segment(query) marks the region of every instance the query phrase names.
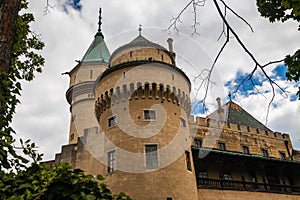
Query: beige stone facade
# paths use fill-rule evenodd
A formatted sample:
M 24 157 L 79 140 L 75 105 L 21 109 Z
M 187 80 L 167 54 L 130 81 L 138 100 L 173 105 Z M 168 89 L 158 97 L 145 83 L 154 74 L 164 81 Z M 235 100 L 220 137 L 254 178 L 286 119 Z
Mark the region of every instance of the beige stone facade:
M 70 84 L 66 96 L 70 106 L 71 117 L 70 121 L 69 144 L 62 147 L 62 152 L 56 155 L 55 160 L 48 163 L 69 162 L 73 168 L 81 168 L 87 173 L 95 175 L 100 173 L 106 177 L 105 181 L 114 193 L 125 192 L 134 199 L 141 200 L 150 200 L 163 199 L 167 200 L 216 199 L 300 199 L 300 164 L 298 151 L 294 150 L 288 134 L 273 132 L 258 121 L 236 103 L 230 101 L 222 106 L 218 99 L 218 110 L 204 118 L 192 116 L 190 96 L 191 86 L 189 78 L 179 68 L 176 64 L 171 40 L 169 40 L 169 50 L 144 38 L 141 33 L 133 40 L 113 52 L 108 61 L 108 53 L 101 33 L 96 35 L 92 45 L 82 60 L 70 73 Z

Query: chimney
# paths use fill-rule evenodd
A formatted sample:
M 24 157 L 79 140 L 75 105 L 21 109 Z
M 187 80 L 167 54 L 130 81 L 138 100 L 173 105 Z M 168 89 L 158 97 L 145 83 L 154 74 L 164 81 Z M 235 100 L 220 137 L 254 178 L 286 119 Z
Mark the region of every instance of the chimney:
M 216 100 L 217 101 L 218 109 L 221 109 L 221 100 L 219 96 Z
M 171 53 L 175 53 L 173 51 L 173 39 L 172 38 L 168 38 L 167 40 L 169 48 L 169 50 Z
M 169 51 L 172 57 L 172 63 L 175 67 L 176 66 L 175 61 L 175 54 L 173 50 L 173 39 L 172 38 L 168 38 L 167 40 L 169 48 Z

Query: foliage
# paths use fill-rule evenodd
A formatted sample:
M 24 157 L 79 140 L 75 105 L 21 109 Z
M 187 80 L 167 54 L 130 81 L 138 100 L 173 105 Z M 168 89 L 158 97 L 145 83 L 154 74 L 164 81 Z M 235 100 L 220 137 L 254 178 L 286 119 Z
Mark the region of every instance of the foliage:
M 1 80 L 1 88 L 3 88 L 1 99 L 1 108 L 3 108 L 3 115 L 0 115 L 0 123 L 1 127 L 0 138 L 0 199 L 88 199 L 92 200 L 97 199 L 126 200 L 131 200 L 128 196 L 123 193 L 115 195 L 111 192 L 103 182 L 104 178 L 100 175 L 95 178 L 91 175 L 85 175 L 82 170 L 78 169 L 73 170 L 69 164 L 63 163 L 57 164 L 52 168 L 48 165 L 44 163 L 41 164 L 42 155 L 37 153 L 35 144 L 28 140 L 24 142 L 20 140 L 22 146 L 18 148 L 14 146 L 15 142 L 13 138 L 14 131 L 10 126 L 16 106 L 19 102 L 17 97 L 22 90 L 20 80 L 32 81 L 36 72 L 41 72 L 45 61 L 43 57 L 35 52 L 43 49 L 44 44 L 35 33 L 30 30 L 30 23 L 34 21 L 33 15 L 29 13 L 23 13 L 18 16 L 17 21 L 16 29 L 11 56 L 11 63 L 8 72 L 0 71 L 0 75 L 5 78 Z M 20 10 L 28 8 L 28 4 L 26 0 L 21 0 L 21 5 Z M 28 157 L 32 160 L 32 164 L 28 167 L 29 160 Z M 17 153 L 17 149 L 22 150 L 23 154 Z
M 261 16 L 268 18 L 270 22 L 280 21 L 284 22 L 290 19 L 298 22 L 299 23 L 298 27 L 298 31 L 300 31 L 300 1 L 298 0 L 257 0 L 258 11 L 260 12 Z M 287 55 L 284 61 L 286 66 L 288 66 L 288 70 L 286 74 L 287 78 L 287 80 L 296 82 L 300 81 L 300 49 L 299 49 L 293 54 L 295 55 Z M 300 101 L 300 88 L 299 86 L 299 92 L 298 90 L 297 94 Z
M 30 13 L 26 13 L 18 15 L 17 21 L 16 30 L 11 57 L 11 65 L 7 75 L 6 72 L 0 72 L 1 73 L 5 75 L 6 79 L 1 80 L 1 83 L 4 89 L 1 99 L 1 105 L 3 109 L 3 113 L 0 117 L 1 118 L 0 123 L 1 128 L 0 133 L 0 170 L 4 169 L 8 169 L 14 166 L 17 167 L 21 167 L 20 163 L 27 163 L 28 161 L 24 158 L 18 155 L 13 147 L 14 141 L 13 137 L 14 131 L 10 126 L 16 106 L 19 102 L 17 95 L 20 95 L 21 87 L 21 80 L 31 81 L 34 77 L 34 72 L 41 72 L 45 61 L 43 57 L 35 52 L 44 48 L 44 44 L 35 33 L 30 30 L 30 23 L 34 21 L 34 16 Z M 21 3 L 20 10 L 25 9 L 29 6 L 26 0 L 22 0 Z
M 72 170 L 70 165 L 65 163 L 55 165 L 52 169 L 46 164 L 41 164 L 33 163 L 29 168 L 16 174 L 11 173 L 7 174 L 1 172 L 0 177 L 0 199 L 56 199 L 84 199 L 93 200 L 97 199 L 118 200 L 131 200 L 128 196 L 123 193 L 113 195 L 111 192 L 103 182 L 103 178 L 100 174 L 95 178 L 91 175 L 85 175 L 82 170 L 78 169 Z
M 258 11 L 260 12 L 261 16 L 268 18 L 270 22 L 280 21 L 284 22 L 289 19 L 291 19 L 299 22 L 300 20 L 300 1 L 292 0 L 257 0 Z M 299 27 L 300 29 L 300 24 Z

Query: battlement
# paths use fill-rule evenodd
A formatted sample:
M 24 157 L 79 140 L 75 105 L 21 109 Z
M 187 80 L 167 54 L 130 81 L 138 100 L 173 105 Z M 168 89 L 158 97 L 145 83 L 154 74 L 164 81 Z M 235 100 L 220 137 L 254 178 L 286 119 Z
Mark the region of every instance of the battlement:
M 196 117 L 196 121 L 197 125 L 205 127 L 216 128 L 221 129 L 225 129 L 231 131 L 247 133 L 251 134 L 255 134 L 267 137 L 281 139 L 289 140 L 290 139 L 289 134 L 285 133 L 278 132 L 274 132 L 270 130 L 267 130 L 254 127 L 247 126 L 236 124 L 221 122 L 217 120 L 204 118 L 200 117 Z
M 191 110 L 191 105 L 190 101 L 189 96 L 179 89 L 173 86 L 155 83 L 147 83 L 149 82 L 143 83 L 139 82 L 135 85 L 134 83 L 124 84 L 122 87 L 118 86 L 102 93 L 97 99 L 95 103 L 95 108 L 97 120 L 105 110 L 110 107 L 120 102 L 143 99 L 154 99 L 162 102 L 167 101 L 182 107 L 189 114 Z

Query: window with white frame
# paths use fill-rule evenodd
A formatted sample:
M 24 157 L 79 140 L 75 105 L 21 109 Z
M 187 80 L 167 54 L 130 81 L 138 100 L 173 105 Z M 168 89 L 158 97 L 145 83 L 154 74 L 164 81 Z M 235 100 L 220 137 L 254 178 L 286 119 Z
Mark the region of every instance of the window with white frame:
M 108 173 L 112 173 L 112 172 L 116 171 L 116 150 L 112 150 L 108 152 L 107 155 L 107 167 L 108 167 L 107 169 Z
M 156 118 L 156 110 L 144 110 L 144 120 L 155 120 Z
M 157 145 L 155 144 L 149 144 L 145 145 L 146 161 L 146 167 L 149 168 L 157 168 L 158 166 L 158 156 Z
M 113 117 L 109 117 L 108 120 L 108 126 L 109 128 L 115 126 L 116 126 L 116 116 L 111 116 Z

